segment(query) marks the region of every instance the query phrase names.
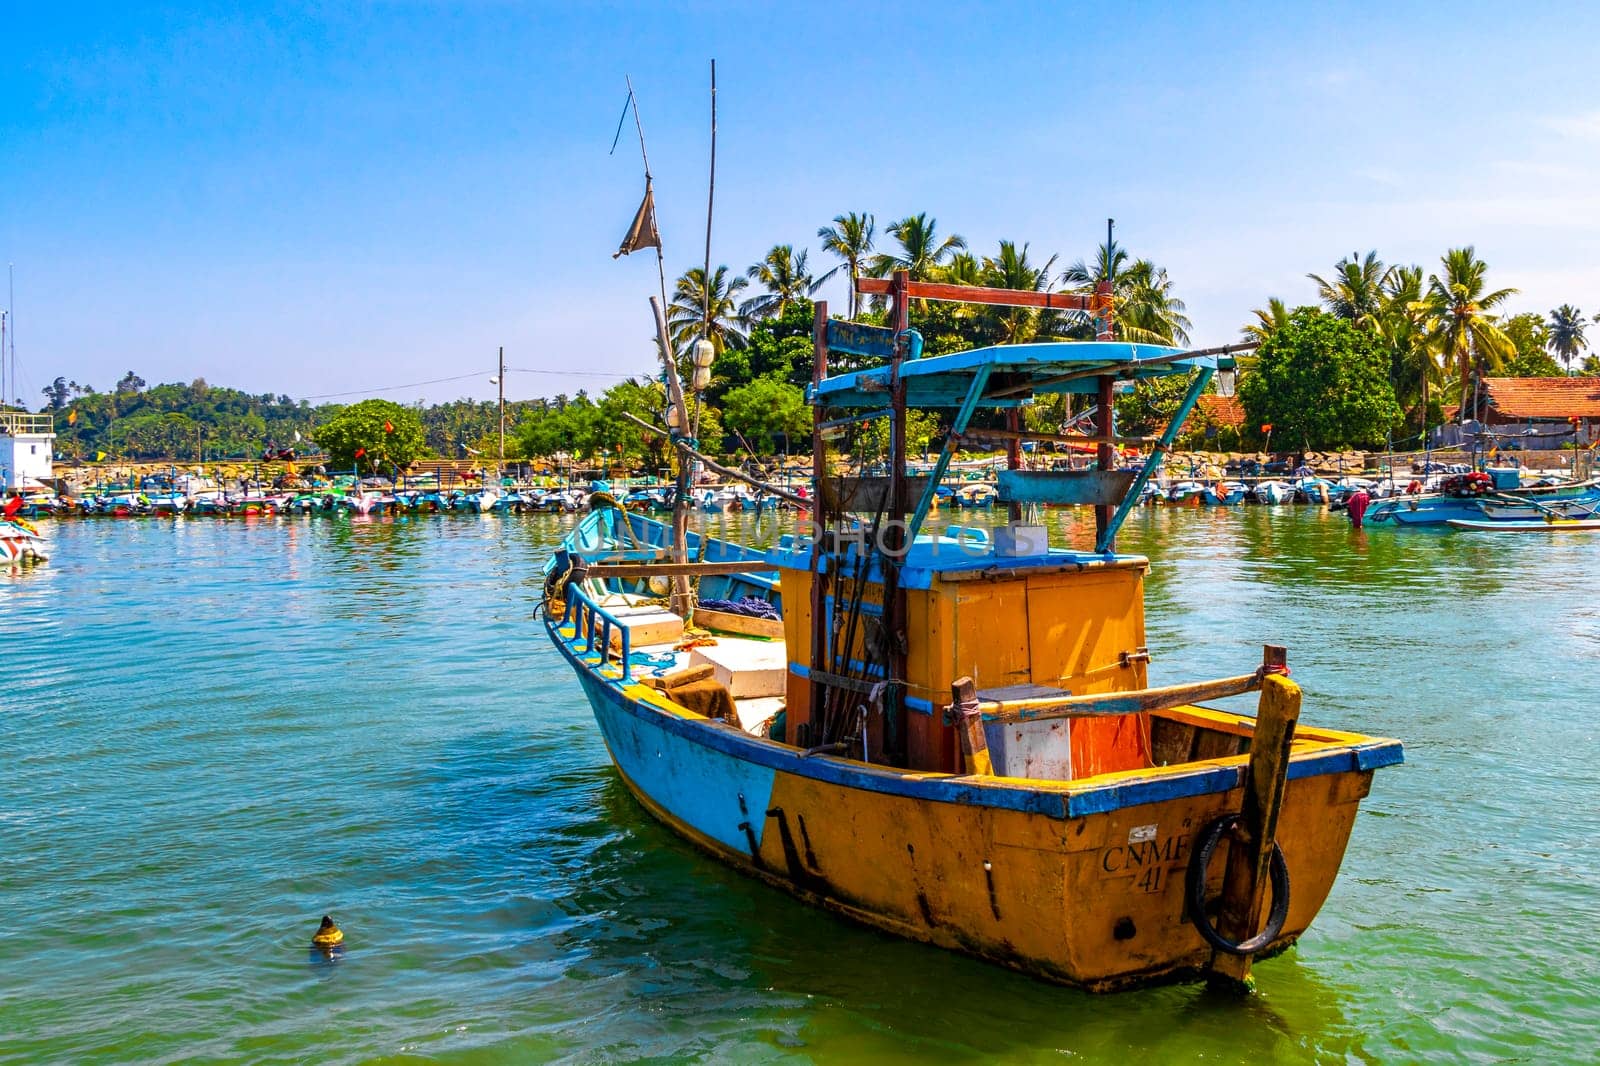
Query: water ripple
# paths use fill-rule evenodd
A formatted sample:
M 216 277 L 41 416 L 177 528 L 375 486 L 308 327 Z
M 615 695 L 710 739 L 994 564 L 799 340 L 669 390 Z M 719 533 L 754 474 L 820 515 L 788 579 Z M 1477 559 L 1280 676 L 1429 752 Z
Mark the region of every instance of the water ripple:
M 614 776 L 579 691 L 530 618 L 537 565 L 572 519 L 57 523 L 51 566 L 0 580 L 0 621 L 10 668 L 4 710 L 7 773 L 0 775 L 0 1060 L 97 1062 L 446 1060 L 588 1062 L 641 1059 L 757 1062 L 958 1059 L 1226 1062 L 1586 1060 L 1600 1032 L 1600 969 L 1586 949 L 1600 878 L 1600 772 L 1593 761 L 1594 647 L 1600 640 L 1600 542 L 1348 531 L 1340 519 L 1314 510 L 1139 511 L 1121 546 L 1147 555 L 1153 681 L 1238 672 L 1267 640 L 1287 642 L 1310 720 L 1405 737 L 1409 764 L 1378 775 L 1332 898 L 1299 949 L 1258 969 L 1263 995 L 1239 1006 L 1186 987 L 1094 999 L 854 927 L 788 900 L 707 860 L 646 817 Z M 350 938 L 344 961 L 314 964 L 306 942 L 321 913 L 335 912 Z M 1049 519 L 1069 539 L 1093 536 L 1082 514 L 1054 511 Z

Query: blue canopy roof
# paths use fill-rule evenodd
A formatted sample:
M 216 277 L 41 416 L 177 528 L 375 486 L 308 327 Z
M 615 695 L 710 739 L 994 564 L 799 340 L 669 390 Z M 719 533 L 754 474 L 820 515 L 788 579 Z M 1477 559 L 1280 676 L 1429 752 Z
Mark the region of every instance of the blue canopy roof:
M 1115 342 L 1046 342 L 988 347 L 944 355 L 902 361 L 901 374 L 906 386 L 909 408 L 961 407 L 978 373 L 987 371 L 987 382 L 977 406 L 1013 406 L 1035 395 L 1070 392 L 1091 393 L 1098 389 L 1097 377 L 1109 374 L 1123 381 L 1191 372 L 1196 367 L 1216 370 L 1219 359 L 1213 355 L 1186 355 L 1183 348 Z M 883 407 L 889 402 L 890 369 L 887 365 L 827 378 L 807 391 L 810 401 L 834 407 Z

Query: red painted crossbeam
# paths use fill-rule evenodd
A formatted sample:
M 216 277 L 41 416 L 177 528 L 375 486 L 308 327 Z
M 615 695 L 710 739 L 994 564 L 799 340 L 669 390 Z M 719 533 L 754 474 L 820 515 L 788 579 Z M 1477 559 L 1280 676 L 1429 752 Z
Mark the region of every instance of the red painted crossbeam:
M 905 293 L 911 298 L 994 305 L 1087 311 L 1092 310 L 1093 294 L 1057 293 L 991 288 L 919 281 L 906 282 Z M 895 290 L 891 279 L 857 278 L 857 289 L 859 293 L 877 295 L 892 295 Z

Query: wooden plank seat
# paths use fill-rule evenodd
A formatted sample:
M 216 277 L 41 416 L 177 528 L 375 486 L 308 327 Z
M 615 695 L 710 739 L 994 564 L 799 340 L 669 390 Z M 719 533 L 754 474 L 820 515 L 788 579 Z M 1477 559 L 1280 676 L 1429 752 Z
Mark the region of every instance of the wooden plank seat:
M 622 643 L 622 630 L 627 629 L 631 648 L 636 651 L 651 645 L 672 645 L 682 640 L 684 635 L 684 620 L 664 606 L 641 604 L 636 606 L 608 606 L 603 608 L 618 624 L 611 629 L 611 649 L 620 654 Z

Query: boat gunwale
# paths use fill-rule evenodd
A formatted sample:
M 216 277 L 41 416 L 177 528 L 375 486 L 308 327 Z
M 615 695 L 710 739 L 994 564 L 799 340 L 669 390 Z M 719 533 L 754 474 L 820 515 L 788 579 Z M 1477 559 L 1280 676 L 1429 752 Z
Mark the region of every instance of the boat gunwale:
M 636 718 L 647 719 L 676 736 L 757 765 L 840 786 L 922 800 L 1010 810 L 1067 819 L 1195 796 L 1225 793 L 1243 786 L 1249 754 L 1099 775 L 1074 781 L 1051 781 L 897 769 L 824 754 L 808 756 L 792 746 L 753 735 L 683 708 L 652 688 L 604 671 L 605 662 L 598 653 L 580 654 L 574 646 L 580 634 L 563 632 L 559 621 L 547 615 L 545 623 L 553 642 L 574 667 L 605 687 L 621 707 Z M 1327 730 L 1313 730 L 1329 739 L 1295 742 L 1316 745 L 1291 754 L 1289 780 L 1351 772 L 1364 772 L 1403 762 L 1403 747 L 1398 740 Z M 1232 733 L 1254 718 L 1202 707 L 1174 708 Z

